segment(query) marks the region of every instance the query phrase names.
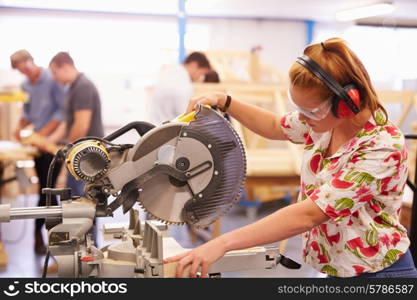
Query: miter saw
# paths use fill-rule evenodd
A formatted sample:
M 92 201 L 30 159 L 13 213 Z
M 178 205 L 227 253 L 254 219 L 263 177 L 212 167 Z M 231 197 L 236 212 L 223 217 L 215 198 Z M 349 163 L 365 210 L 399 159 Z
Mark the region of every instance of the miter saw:
M 13 219 L 34 218 L 46 218 L 49 238 L 48 253 L 54 257 L 58 264 L 58 277 L 171 277 L 175 272 L 175 264 L 164 264 L 162 259 L 186 251 L 168 233 L 168 225 L 187 225 L 202 228 L 207 227 L 224 214 L 239 200 L 245 178 L 246 164 L 244 148 L 238 136 L 229 123 L 221 114 L 209 107 L 199 106 L 196 111 L 179 117 L 158 127 L 145 122 L 131 123 L 104 138 L 88 137 L 79 140 L 60 149 L 51 164 L 50 174 L 57 160 L 63 161 L 71 175 L 77 179 L 87 181 L 85 188 L 86 198 L 72 197 L 70 189 L 54 189 L 50 187 L 43 190 L 47 197 L 47 207 L 11 208 L 9 204 L 0 206 L 0 221 L 7 222 Z M 280 254 L 276 248 L 257 247 L 240 251 L 231 251 L 209 267 L 209 276 L 218 276 L 223 272 L 249 269 L 274 268 L 279 262 L 289 268 L 300 268 L 298 264 Z M 103 231 L 106 238 L 121 240 L 101 249 L 97 249 L 89 232 L 96 217 L 109 217 L 119 207 L 130 214 L 130 224 L 125 227 L 104 226 Z M 112 142 L 131 129 L 136 130 L 141 137 L 136 144 L 117 144 Z M 154 220 L 139 221 L 139 212 L 132 207 L 138 203 Z M 52 195 L 60 197 L 61 206 L 49 206 Z

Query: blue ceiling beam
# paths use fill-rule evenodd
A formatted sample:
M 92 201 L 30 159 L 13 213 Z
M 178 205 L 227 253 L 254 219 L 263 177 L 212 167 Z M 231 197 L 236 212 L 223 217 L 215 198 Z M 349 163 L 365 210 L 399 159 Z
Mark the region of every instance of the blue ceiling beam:
M 179 37 L 178 54 L 179 63 L 182 63 L 185 59 L 186 55 L 185 40 L 186 31 L 187 19 L 185 4 L 186 0 L 178 0 L 179 8 L 177 22 L 178 20 L 178 33 Z
M 316 22 L 311 20 L 307 20 L 306 22 L 305 20 L 306 30 L 306 45 L 312 44 L 314 36 L 314 31 Z

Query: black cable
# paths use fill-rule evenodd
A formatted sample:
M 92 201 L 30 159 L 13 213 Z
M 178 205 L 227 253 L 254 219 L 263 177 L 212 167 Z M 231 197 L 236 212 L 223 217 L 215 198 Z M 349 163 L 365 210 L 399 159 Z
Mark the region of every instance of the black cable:
M 50 250 L 48 248 L 45 258 L 44 265 L 42 274 L 42 278 L 46 278 L 48 266 L 50 254 Z
M 55 166 L 56 162 L 60 159 L 63 159 L 65 156 L 61 148 L 56 154 L 53 158 L 50 165 L 48 169 L 47 179 L 47 183 L 46 188 L 52 188 L 52 176 Z M 42 278 L 45 278 L 46 276 L 47 271 L 48 267 L 50 252 L 48 248 L 46 255 L 44 263 L 43 273 Z M 46 196 L 46 205 L 47 207 L 51 206 L 51 193 L 47 193 Z
M 103 143 L 113 146 L 117 146 L 119 147 L 123 145 L 113 143 L 101 138 L 90 136 L 86 136 L 88 137 L 85 137 L 78 139 L 72 143 L 71 144 L 73 145 L 80 142 L 88 140 L 97 140 Z
M 406 183 L 409 188 L 414 192 L 412 193 L 417 193 L 417 187 L 415 186 L 414 185 L 408 178 L 406 182 Z
M 56 158 L 60 156 L 59 154 L 58 156 L 59 150 L 58 153 L 54 156 L 48 169 L 47 179 L 47 183 L 46 188 L 52 188 L 52 177 L 55 166 L 56 163 L 58 158 Z M 47 207 L 51 206 L 51 193 L 47 193 L 46 196 L 46 205 Z

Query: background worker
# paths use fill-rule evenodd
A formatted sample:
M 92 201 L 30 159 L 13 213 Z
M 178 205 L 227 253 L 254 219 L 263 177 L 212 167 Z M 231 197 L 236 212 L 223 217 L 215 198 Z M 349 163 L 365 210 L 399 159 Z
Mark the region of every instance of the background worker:
M 193 94 L 192 82 L 204 81 L 204 75 L 212 69 L 206 56 L 200 52 L 193 52 L 187 56 L 183 63 L 178 65 L 167 66 L 160 71 L 153 95 L 149 104 L 150 122 L 156 125 L 160 125 L 162 123 L 173 119 L 183 113 L 187 106 L 189 100 Z
M 41 136 L 48 137 L 63 122 L 64 93 L 64 89 L 58 82 L 54 80 L 49 70 L 36 65 L 32 56 L 27 50 L 19 50 L 11 55 L 10 59 L 12 68 L 16 69 L 27 78 L 22 85 L 22 89 L 29 94 L 29 101 L 24 104 L 23 109 L 23 114 L 15 131 L 16 140 L 21 140 L 20 131 L 31 124 L 35 132 Z M 41 190 L 47 186 L 47 175 L 50 164 L 53 158 L 53 154 L 40 149 L 40 153 L 34 160 L 36 173 L 39 179 L 39 197 L 38 206 L 45 206 L 46 197 Z M 35 222 L 35 244 L 34 248 L 36 254 L 45 254 L 46 250 L 41 231 L 46 219 L 37 219 Z M 61 165 L 58 163 L 52 175 L 52 184 L 55 185 Z M 52 196 L 52 205 L 57 205 L 56 198 Z M 42 144 L 37 146 L 42 148 Z

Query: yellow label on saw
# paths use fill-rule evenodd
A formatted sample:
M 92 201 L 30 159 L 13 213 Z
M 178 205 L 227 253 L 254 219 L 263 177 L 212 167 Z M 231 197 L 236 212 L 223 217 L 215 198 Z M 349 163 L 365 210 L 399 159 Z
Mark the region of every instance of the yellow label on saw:
M 188 114 L 184 113 L 176 117 L 173 121 L 174 122 L 183 122 L 188 123 L 194 120 L 195 120 L 195 115 L 196 111 L 193 111 L 189 113 Z M 205 105 L 203 106 L 210 107 L 209 105 Z

